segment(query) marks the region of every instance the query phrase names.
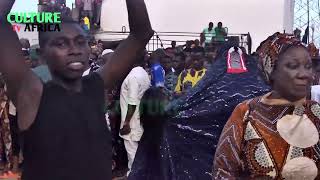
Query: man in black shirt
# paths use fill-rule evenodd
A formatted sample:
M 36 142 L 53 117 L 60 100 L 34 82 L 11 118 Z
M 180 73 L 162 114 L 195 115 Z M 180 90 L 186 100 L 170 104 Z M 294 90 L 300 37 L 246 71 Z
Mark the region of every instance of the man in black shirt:
M 137 55 L 143 50 L 153 34 L 145 4 L 143 0 L 126 0 L 129 18 L 130 34 L 127 39 L 123 41 L 115 51 L 108 63 L 95 73 L 86 77 L 82 78 L 82 74 L 88 65 L 89 48 L 85 32 L 81 28 L 78 23 L 62 19 L 61 32 L 40 32 L 39 39 L 41 58 L 45 59 L 48 64 L 53 80 L 44 84 L 24 63 L 19 38 L 5 18 L 0 19 L 0 38 L 2 42 L 0 46 L 0 70 L 4 75 L 8 88 L 9 96 L 13 101 L 19 113 L 18 123 L 20 130 L 25 134 L 25 146 L 24 150 L 25 164 L 22 179 L 27 180 L 86 180 L 90 179 L 99 180 L 106 180 L 111 179 L 111 139 L 104 116 L 104 89 L 108 89 L 121 82 L 129 72 L 137 59 Z M 14 0 L 1 0 L 0 5 L 0 17 L 6 17 L 14 4 Z
M 205 49 L 204 48 L 200 46 L 200 42 L 197 38 L 195 41 L 195 45 L 192 49 L 192 53 L 204 53 L 205 51 Z

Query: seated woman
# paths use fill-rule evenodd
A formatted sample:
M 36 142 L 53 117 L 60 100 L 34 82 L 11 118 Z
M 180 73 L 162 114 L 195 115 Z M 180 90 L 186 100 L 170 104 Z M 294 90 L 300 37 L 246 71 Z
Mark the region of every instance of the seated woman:
M 318 169 L 320 165 L 319 130 L 320 106 L 315 102 L 306 100 L 309 88 L 312 82 L 313 75 L 311 58 L 309 53 L 305 46 L 291 35 L 276 33 L 263 42 L 258 49 L 258 53 L 260 57 L 259 63 L 266 81 L 270 84 L 272 88 L 271 92 L 259 97 L 241 103 L 236 107 L 224 128 L 216 150 L 214 162 L 213 179 L 237 179 L 241 178 L 246 179 L 312 179 L 319 178 Z

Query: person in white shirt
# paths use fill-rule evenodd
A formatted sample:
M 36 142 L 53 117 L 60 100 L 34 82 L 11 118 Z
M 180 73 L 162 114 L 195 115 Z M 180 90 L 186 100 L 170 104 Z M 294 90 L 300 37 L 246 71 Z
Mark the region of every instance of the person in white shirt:
M 139 65 L 139 66 L 134 67 L 125 79 L 121 87 L 120 99 L 121 115 L 121 120 L 120 135 L 124 140 L 124 144 L 127 152 L 128 160 L 128 166 L 129 170 L 127 175 L 129 175 L 135 156 L 136 152 L 138 148 L 138 143 L 142 136 L 143 132 L 143 128 L 140 122 L 140 116 L 139 112 L 140 104 L 141 99 L 147 89 L 150 89 L 151 83 L 148 73 Z

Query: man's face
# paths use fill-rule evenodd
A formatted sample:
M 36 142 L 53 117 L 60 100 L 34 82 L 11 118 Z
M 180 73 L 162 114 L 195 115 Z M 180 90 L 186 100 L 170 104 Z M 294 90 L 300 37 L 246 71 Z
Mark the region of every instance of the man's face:
M 213 27 L 213 23 L 209 23 L 209 29 L 212 29 Z
M 201 70 L 203 67 L 204 60 L 204 56 L 200 53 L 196 53 L 192 55 L 193 67 L 194 68 L 197 70 Z
M 222 23 L 218 23 L 218 28 L 222 28 Z
M 200 45 L 200 41 L 198 40 L 199 39 L 195 40 L 195 46 L 199 46 Z
M 185 64 L 185 63 L 182 56 L 175 56 L 173 60 L 172 65 L 175 70 L 182 70 L 184 68 Z
M 44 47 L 42 47 L 41 56 L 46 60 L 51 71 L 52 75 L 62 79 L 69 80 L 76 80 L 81 78 L 83 73 L 88 66 L 89 55 L 90 49 L 87 40 L 86 35 L 80 27 L 79 25 L 71 23 L 62 24 L 60 32 L 49 32 L 51 33 L 48 38 L 48 40 Z
M 166 72 L 170 71 L 172 66 L 171 62 L 171 58 L 169 57 L 165 57 L 161 59 L 161 64 Z
M 173 46 L 171 47 L 176 47 L 176 42 L 174 41 L 172 41 L 171 45 Z

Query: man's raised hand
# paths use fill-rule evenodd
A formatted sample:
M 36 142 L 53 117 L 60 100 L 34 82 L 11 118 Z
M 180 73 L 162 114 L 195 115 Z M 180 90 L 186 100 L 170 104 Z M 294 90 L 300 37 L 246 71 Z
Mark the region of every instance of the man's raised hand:
M 15 1 L 16 0 L 1 0 L 0 3 L 0 15 L 1 19 L 6 19 L 7 14 L 8 15 L 12 8 Z

